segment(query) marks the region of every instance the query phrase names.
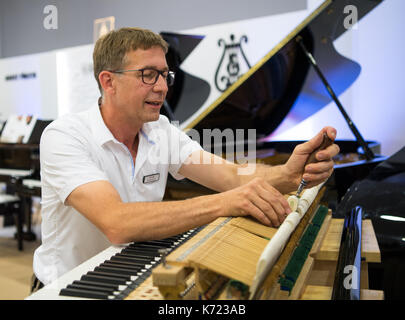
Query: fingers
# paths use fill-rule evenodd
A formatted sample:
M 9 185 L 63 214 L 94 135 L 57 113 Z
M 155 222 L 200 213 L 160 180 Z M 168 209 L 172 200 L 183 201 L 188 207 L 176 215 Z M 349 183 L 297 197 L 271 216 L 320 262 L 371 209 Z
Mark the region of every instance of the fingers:
M 338 154 L 340 150 L 338 146 L 335 144 L 331 144 L 331 145 L 323 150 L 318 151 L 316 155 L 316 158 L 318 161 L 329 160 L 331 159 Z M 318 134 L 318 135 L 314 138 L 318 144 L 315 148 L 317 148 L 322 142 L 323 138 L 322 138 L 324 133 L 326 133 L 331 140 L 334 141 L 336 137 L 336 131 L 337 130 L 332 127 L 324 127 Z
M 248 213 L 255 217 L 260 221 L 268 225 L 278 227 L 283 222 L 285 218 L 291 211 L 291 209 L 287 201 L 283 195 L 262 179 L 255 179 L 246 187 L 248 191 L 245 196 L 249 200 L 250 204 L 248 209 Z
M 305 166 L 303 176 L 302 176 L 304 180 L 308 182 L 307 188 L 314 186 L 324 181 L 325 181 L 332 175 L 334 167 L 334 163 L 332 159 L 328 159 L 330 160 L 326 160 L 315 163 L 312 163 Z
M 336 137 L 337 132 L 335 128 L 328 126 L 326 127 L 324 127 L 320 132 L 320 134 L 326 133 L 330 139 L 334 141 Z
M 261 198 L 269 204 L 270 204 L 276 215 L 279 223 L 283 223 L 287 214 L 291 213 L 291 209 L 286 198 L 277 190 L 270 185 L 266 183 L 258 187 L 263 188 L 259 194 Z
M 327 179 L 331 174 L 334 166 L 333 159 L 340 151 L 339 146 L 335 144 L 333 144 L 322 150 L 317 151 L 315 155 L 317 162 L 308 164 L 303 167 L 311 153 L 319 147 L 323 140 L 323 135 L 327 134 L 330 139 L 334 140 L 336 137 L 336 130 L 332 127 L 324 127 L 317 135 L 308 141 L 297 146 L 293 153 L 294 159 L 295 161 L 288 162 L 290 171 L 302 175 L 302 178 L 313 185 L 321 182 Z
M 325 181 L 331 176 L 333 172 L 333 168 L 326 171 L 323 171 L 319 173 L 308 173 L 304 174 L 303 178 L 307 183 L 308 184 L 304 187 L 307 189 L 315 186 Z
M 271 223 L 271 225 L 276 227 L 280 225 L 282 222 L 284 217 L 285 211 L 280 204 L 274 201 L 268 201 L 268 199 L 263 199 L 257 195 L 255 195 L 252 200 L 252 202 L 260 211 Z
M 242 215 L 249 215 L 253 217 L 259 221 L 263 224 L 269 226 L 273 226 L 272 222 L 271 221 L 263 211 L 261 210 L 250 201 L 247 201 L 246 204 L 242 205 L 243 211 L 242 210 Z
M 305 166 L 303 175 L 303 179 L 310 183 L 307 187 L 313 186 L 318 184 L 328 179 L 332 173 L 334 165 L 333 158 L 339 153 L 340 149 L 338 145 L 333 144 L 323 150 L 318 151 L 315 156 L 318 162 L 309 164 Z M 329 134 L 335 136 L 336 132 L 333 128 L 327 127 L 323 129 Z
M 315 156 L 318 161 L 332 160 L 332 158 L 336 156 L 340 151 L 340 149 L 338 145 L 334 144 L 330 145 L 330 146 L 323 150 L 318 151 Z
M 323 141 L 323 137 L 325 133 L 326 133 L 331 140 L 334 141 L 336 137 L 336 131 L 337 130 L 332 127 L 324 127 L 322 130 L 311 139 L 306 142 L 301 144 L 297 146 L 298 148 L 297 152 L 300 154 L 308 154 L 312 153 L 315 149 L 319 147 Z M 332 151 L 335 149 L 333 148 L 331 149 L 327 148 L 323 151 L 327 150 Z
M 306 175 L 312 174 L 311 175 L 321 174 L 330 170 L 334 168 L 334 162 L 330 159 L 331 160 L 322 161 L 306 165 L 304 169 L 303 178 L 308 181 Z

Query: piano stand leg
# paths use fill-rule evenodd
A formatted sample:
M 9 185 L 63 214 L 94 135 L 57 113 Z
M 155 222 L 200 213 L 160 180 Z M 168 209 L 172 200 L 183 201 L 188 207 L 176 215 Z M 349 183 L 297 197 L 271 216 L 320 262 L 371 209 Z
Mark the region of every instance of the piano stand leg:
M 28 231 L 27 232 L 23 232 L 23 239 L 26 241 L 35 241 L 36 239 L 36 234 L 34 232 Z
M 21 251 L 23 250 L 23 208 L 20 206 L 14 213 L 15 221 L 15 223 L 17 230 L 15 237 L 16 236 L 18 243 L 18 250 Z
M 23 233 L 24 240 L 29 241 L 35 241 L 36 237 L 35 233 L 33 233 L 31 229 L 32 223 L 32 211 L 31 213 L 32 207 L 32 198 L 29 196 L 24 196 L 22 199 L 22 208 L 26 225 L 27 231 Z
M 17 232 L 15 235 L 16 238 L 21 237 L 21 244 L 23 240 L 28 241 L 35 241 L 36 239 L 36 235 L 32 230 L 31 228 L 32 224 L 32 215 L 31 211 L 32 205 L 32 201 L 31 197 L 27 196 L 21 196 L 20 194 L 21 202 L 21 206 L 19 214 L 19 223 L 22 225 L 20 226 L 19 227 L 16 220 Z M 26 226 L 26 230 L 25 232 L 23 227 L 24 221 Z M 19 244 L 19 248 L 21 247 L 20 251 L 21 249 L 22 251 L 22 245 Z

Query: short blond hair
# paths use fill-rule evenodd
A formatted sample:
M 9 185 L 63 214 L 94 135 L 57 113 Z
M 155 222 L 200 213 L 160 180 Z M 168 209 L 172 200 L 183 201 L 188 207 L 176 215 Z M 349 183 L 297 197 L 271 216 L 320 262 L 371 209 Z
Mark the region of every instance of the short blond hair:
M 102 94 L 102 88 L 98 78 L 100 73 L 104 70 L 117 70 L 122 68 L 125 64 L 125 60 L 126 54 L 130 51 L 140 49 L 146 50 L 156 46 L 161 47 L 166 54 L 168 50 L 168 44 L 160 35 L 146 29 L 132 27 L 132 28 L 127 27 L 112 31 L 98 39 L 95 45 L 93 53 L 93 64 L 94 74 L 100 91 Z

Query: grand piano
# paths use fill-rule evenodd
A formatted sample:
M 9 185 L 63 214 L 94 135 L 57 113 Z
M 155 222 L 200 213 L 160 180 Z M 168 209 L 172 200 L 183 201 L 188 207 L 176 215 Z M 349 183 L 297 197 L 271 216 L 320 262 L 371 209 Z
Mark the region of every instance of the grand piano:
M 18 242 L 18 249 L 23 251 L 23 240 L 32 241 L 36 239 L 36 235 L 31 228 L 31 219 L 32 197 L 41 197 L 40 176 L 39 145 L 40 138 L 43 130 L 51 121 L 36 119 L 32 130 L 27 138 L 25 143 L 20 142 L 16 143 L 4 142 L 0 143 L 0 182 L 6 183 L 5 194 L 16 197 L 15 210 L 17 231 L 16 235 Z M 0 132 L 0 136 L 6 125 L 7 121 Z M 27 228 L 24 230 L 24 223 Z M 6 211 L 10 211 L 8 207 Z
M 280 164 L 284 162 L 297 144 L 305 142 L 299 139 L 292 141 L 273 141 L 271 135 L 287 117 L 292 117 L 304 120 L 327 105 L 330 101 L 334 101 L 356 139 L 352 140 L 336 140 L 342 152 L 335 160 L 336 164 L 333 176 L 329 183 L 330 205 L 335 207 L 354 181 L 364 178 L 375 166 L 386 158 L 380 154 L 382 145 L 377 141 L 365 140 L 348 115 L 337 97 L 342 92 L 352 85 L 360 73 L 360 66 L 336 52 L 333 42 L 347 30 L 344 25 L 344 9 L 347 4 L 341 1 L 322 1 L 321 5 L 311 13 L 261 59 L 243 74 L 233 75 L 234 82 L 229 81 L 233 77 L 222 70 L 222 78 L 228 81 L 225 86 L 216 74 L 215 85 L 183 70 L 183 65 L 196 47 L 203 44 L 204 36 L 171 33 L 167 32 L 160 33 L 170 45 L 167 58 L 170 69 L 176 71 L 175 85 L 170 90 L 162 113 L 178 123 L 186 131 L 192 131 L 200 137 L 204 137 L 204 130 L 218 129 L 222 132 L 232 130 L 234 141 L 199 141 L 206 150 L 226 157 L 228 150 L 248 150 L 252 145 L 256 150 L 257 163 Z M 187 180 L 182 181 L 168 180 L 167 199 L 180 199 L 194 195 L 210 193 L 210 191 Z M 221 58 L 222 65 L 228 63 L 228 70 L 242 69 L 242 65 L 248 60 L 243 52 L 244 41 L 241 37 L 241 42 L 228 43 Z M 359 21 L 382 1 L 361 1 L 351 1 L 357 9 Z M 246 133 L 250 129 L 256 130 L 256 141 L 249 140 L 246 134 L 240 139 L 236 132 L 242 128 Z M 336 87 L 329 83 L 328 79 L 336 80 L 336 69 L 341 76 Z M 242 53 L 238 59 L 230 57 L 235 54 L 235 48 L 239 48 Z M 217 73 L 225 68 L 218 64 Z M 218 46 L 222 42 L 224 37 L 218 40 Z M 219 91 L 218 95 L 214 96 L 213 91 Z
M 380 152 L 380 144 L 376 141 L 370 141 L 363 138 L 345 112 L 337 97 L 345 89 L 350 86 L 358 75 L 359 70 L 356 63 L 338 55 L 333 46 L 333 41 L 346 30 L 343 26 L 344 1 L 320 1 L 317 7 L 296 24 L 294 28 L 262 58 L 256 64 L 251 64 L 243 53 L 239 57 L 239 62 L 248 65 L 247 71 L 243 74 L 234 74 L 238 64 L 231 56 L 226 57 L 226 48 L 241 50 L 246 39 L 242 37 L 241 42 L 225 46 L 222 40 L 218 40 L 218 46 L 223 45 L 224 53 L 220 61 L 228 59 L 228 68 L 219 66 L 214 80 L 210 81 L 191 73 L 183 68 L 191 53 L 202 43 L 204 36 L 166 32 L 161 33 L 170 46 L 167 58 L 170 69 L 177 72 L 175 84 L 170 90 L 162 111 L 169 119 L 178 123 L 181 128 L 188 132 L 197 132 L 202 136 L 205 129 L 233 130 L 235 138 L 237 129 L 256 129 L 256 137 L 254 141 L 244 138 L 231 141 L 202 144 L 207 151 L 219 150 L 222 156 L 240 144 L 245 151 L 253 144 L 256 149 L 257 162 L 272 164 L 279 164 L 286 160 L 296 145 L 304 141 L 268 141 L 264 139 L 271 134 L 289 114 L 302 93 L 309 88 L 318 88 L 332 93 L 329 101 L 334 100 L 357 140 L 336 140 L 342 152 L 337 159 L 334 173 L 329 182 L 325 195 L 332 210 L 337 206 L 341 198 L 355 181 L 365 178 L 373 168 L 386 159 Z M 151 266 L 162 260 L 158 251 L 159 241 L 150 244 L 144 243 L 135 243 L 122 247 L 112 246 L 61 277 L 54 283 L 47 286 L 31 296 L 27 299 L 60 299 L 83 298 L 110 299 L 111 295 L 93 287 L 101 286 L 108 287 L 108 282 L 104 284 L 95 284 L 99 271 L 117 264 L 117 260 L 125 260 L 124 254 L 131 254 L 131 250 L 146 250 L 147 246 L 154 247 L 155 254 L 148 263 L 142 258 L 136 262 L 136 257 L 130 257 L 124 262 L 128 267 L 132 260 L 138 267 L 134 281 L 128 275 L 114 276 L 111 281 L 122 282 L 126 284 L 123 292 L 115 292 L 120 285 L 114 284 L 114 298 L 123 299 L 129 295 L 128 288 L 135 290 L 150 274 Z M 178 181 L 169 178 L 164 200 L 177 200 L 214 192 L 187 180 Z M 336 89 L 327 82 L 332 67 L 345 70 L 346 79 L 345 86 Z M 352 1 L 358 10 L 358 19 L 362 18 L 382 1 Z M 317 102 L 311 110 L 300 110 L 306 117 L 323 107 L 328 101 Z M 166 244 L 161 243 L 162 247 L 173 247 L 172 242 L 177 240 L 170 239 Z M 222 69 L 228 69 L 229 75 L 218 76 Z M 229 35 L 231 41 L 236 38 Z M 310 71 L 319 68 L 316 73 Z M 213 91 L 217 93 L 212 99 Z

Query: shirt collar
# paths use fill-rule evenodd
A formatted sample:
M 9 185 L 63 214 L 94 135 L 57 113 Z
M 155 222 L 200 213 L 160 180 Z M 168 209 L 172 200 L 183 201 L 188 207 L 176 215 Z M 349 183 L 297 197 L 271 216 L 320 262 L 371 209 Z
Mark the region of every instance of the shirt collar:
M 140 133 L 142 136 L 149 144 L 154 145 L 155 145 L 155 142 L 153 136 L 151 135 L 152 131 L 151 127 L 147 124 L 149 123 L 145 123 L 142 128 L 141 127 Z
M 89 119 L 94 138 L 100 146 L 109 141 L 117 141 L 114 137 L 110 130 L 107 128 L 101 115 L 101 111 L 99 106 L 92 107 L 89 113 Z
M 91 128 L 95 139 L 100 146 L 101 146 L 107 142 L 111 141 L 118 142 L 105 124 L 103 119 L 101 115 L 101 111 L 99 106 L 94 106 L 90 111 L 89 115 L 89 119 L 91 124 Z M 140 131 L 140 133 L 145 140 L 151 145 L 155 145 L 155 143 L 152 132 L 153 132 L 153 127 L 152 123 L 144 123 Z

